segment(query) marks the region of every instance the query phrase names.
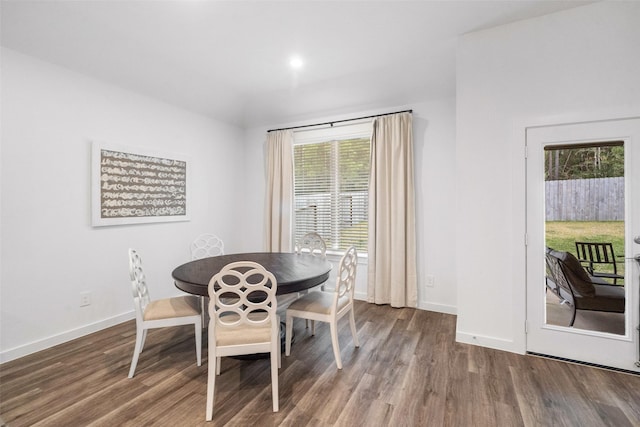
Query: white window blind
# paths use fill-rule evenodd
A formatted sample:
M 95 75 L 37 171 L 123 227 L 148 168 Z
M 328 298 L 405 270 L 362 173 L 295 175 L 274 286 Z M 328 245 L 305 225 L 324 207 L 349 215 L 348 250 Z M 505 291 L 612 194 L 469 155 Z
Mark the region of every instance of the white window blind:
M 368 199 L 368 187 L 370 163 L 370 124 L 364 128 L 351 126 L 342 130 L 332 128 L 330 134 L 317 131 L 296 137 L 294 148 L 294 164 L 295 176 L 294 183 L 295 215 L 294 236 L 296 241 L 309 231 L 316 231 L 326 240 L 328 250 L 342 252 L 353 244 L 361 254 L 367 252 Z

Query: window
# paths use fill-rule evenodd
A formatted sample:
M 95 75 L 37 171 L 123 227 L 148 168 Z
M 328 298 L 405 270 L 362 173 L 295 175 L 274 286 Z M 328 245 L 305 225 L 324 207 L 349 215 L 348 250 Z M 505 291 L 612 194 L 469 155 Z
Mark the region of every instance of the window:
M 294 237 L 296 241 L 309 231 L 316 231 L 324 238 L 330 251 L 342 252 L 352 245 L 356 246 L 359 253 L 367 253 L 368 199 L 368 188 L 370 164 L 370 145 L 371 123 L 329 129 L 308 131 L 296 133 L 294 147 L 294 204 L 295 210 Z

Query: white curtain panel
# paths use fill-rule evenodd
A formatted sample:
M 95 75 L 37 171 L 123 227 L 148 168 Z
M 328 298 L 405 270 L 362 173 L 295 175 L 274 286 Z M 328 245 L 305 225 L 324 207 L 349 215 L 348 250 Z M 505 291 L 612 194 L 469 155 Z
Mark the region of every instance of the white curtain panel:
M 368 301 L 377 304 L 389 304 L 393 307 L 417 307 L 417 297 L 414 169 L 412 121 L 412 114 L 407 112 L 378 117 L 374 120 L 371 142 L 371 166 L 369 196 L 368 255 Z
M 266 251 L 271 252 L 292 252 L 292 232 L 294 180 L 293 151 L 293 134 L 291 130 L 267 132 L 266 151 L 267 163 L 266 167 L 267 175 L 265 227 L 265 233 Z

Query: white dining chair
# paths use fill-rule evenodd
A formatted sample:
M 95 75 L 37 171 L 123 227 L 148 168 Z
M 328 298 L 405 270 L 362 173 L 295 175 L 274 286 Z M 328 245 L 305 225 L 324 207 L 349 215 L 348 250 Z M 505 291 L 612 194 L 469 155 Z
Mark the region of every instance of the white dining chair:
M 190 245 L 191 259 L 194 260 L 210 257 L 224 255 L 224 242 L 219 236 L 209 233 L 205 233 L 198 236 Z M 202 314 L 202 327 L 204 328 L 207 323 L 207 311 L 208 297 L 203 296 L 200 299 Z
M 296 241 L 295 250 L 297 254 L 301 254 L 306 253 L 326 259 L 326 243 L 319 233 L 315 232 L 308 232 L 302 236 L 299 240 Z M 309 289 L 298 293 L 298 298 L 308 293 Z M 309 320 L 305 318 L 305 325 L 307 329 L 309 326 Z M 324 291 L 326 286 L 322 283 L 319 288 Z
M 215 378 L 220 374 L 222 357 L 260 353 L 269 353 L 271 362 L 272 401 L 274 413 L 279 410 L 278 389 L 278 369 L 280 365 L 280 323 L 277 314 L 277 301 L 276 297 L 277 283 L 275 276 L 260 264 L 250 261 L 241 261 L 228 264 L 209 281 L 208 292 L 210 297 L 209 312 L 210 319 L 208 330 L 208 371 L 206 413 L 206 421 L 212 421 L 215 395 Z
M 129 269 L 132 286 L 136 320 L 136 339 L 133 357 L 130 368 L 128 378 L 133 378 L 139 357 L 143 349 L 147 334 L 149 329 L 193 324 L 195 329 L 196 353 L 197 365 L 201 366 L 201 348 L 202 336 L 201 311 L 199 298 L 195 296 L 183 296 L 168 298 L 152 301 L 150 298 L 141 259 L 136 250 L 129 248 Z
M 305 253 L 309 253 L 316 256 L 326 257 L 326 243 L 324 239 L 316 232 L 308 232 L 299 239 L 296 243 L 296 251 L 298 254 Z
M 192 260 L 201 259 L 207 257 L 224 255 L 224 243 L 222 239 L 214 234 L 206 233 L 198 236 L 190 245 L 191 256 Z
M 357 252 L 355 247 L 351 246 L 340 260 L 339 269 L 337 274 L 335 290 L 331 292 L 320 291 L 308 293 L 290 304 L 286 311 L 286 332 L 285 355 L 290 355 L 293 326 L 293 318 L 303 318 L 311 321 L 312 336 L 315 334 L 315 321 L 327 322 L 330 326 L 333 350 L 338 369 L 342 369 L 337 327 L 339 319 L 348 314 L 355 347 L 359 347 L 355 324 L 353 301 L 357 264 Z

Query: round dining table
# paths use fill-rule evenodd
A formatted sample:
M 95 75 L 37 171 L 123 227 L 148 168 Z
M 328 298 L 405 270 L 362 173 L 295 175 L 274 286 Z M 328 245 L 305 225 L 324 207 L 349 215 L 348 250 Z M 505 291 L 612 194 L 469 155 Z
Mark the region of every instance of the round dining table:
M 188 262 L 175 268 L 172 273 L 176 288 L 190 294 L 208 297 L 208 286 L 210 279 L 229 263 L 240 261 L 253 261 L 262 265 L 275 276 L 277 284 L 276 295 L 280 295 L 304 291 L 324 283 L 329 277 L 332 266 L 325 258 L 304 253 L 254 252 L 223 255 L 204 258 Z M 269 353 L 262 353 L 254 355 L 233 356 L 238 359 L 252 359 L 268 357 Z M 280 335 L 283 352 L 285 347 L 285 329 L 282 323 Z M 296 340 L 294 335 L 292 341 Z
M 229 263 L 240 261 L 253 261 L 259 263 L 275 276 L 277 283 L 277 295 L 299 292 L 318 286 L 328 280 L 332 265 L 325 258 L 308 254 L 287 253 L 279 252 L 254 252 L 223 255 L 199 259 L 181 265 L 173 270 L 172 276 L 178 289 L 193 295 L 208 296 L 208 286 L 210 279 Z

